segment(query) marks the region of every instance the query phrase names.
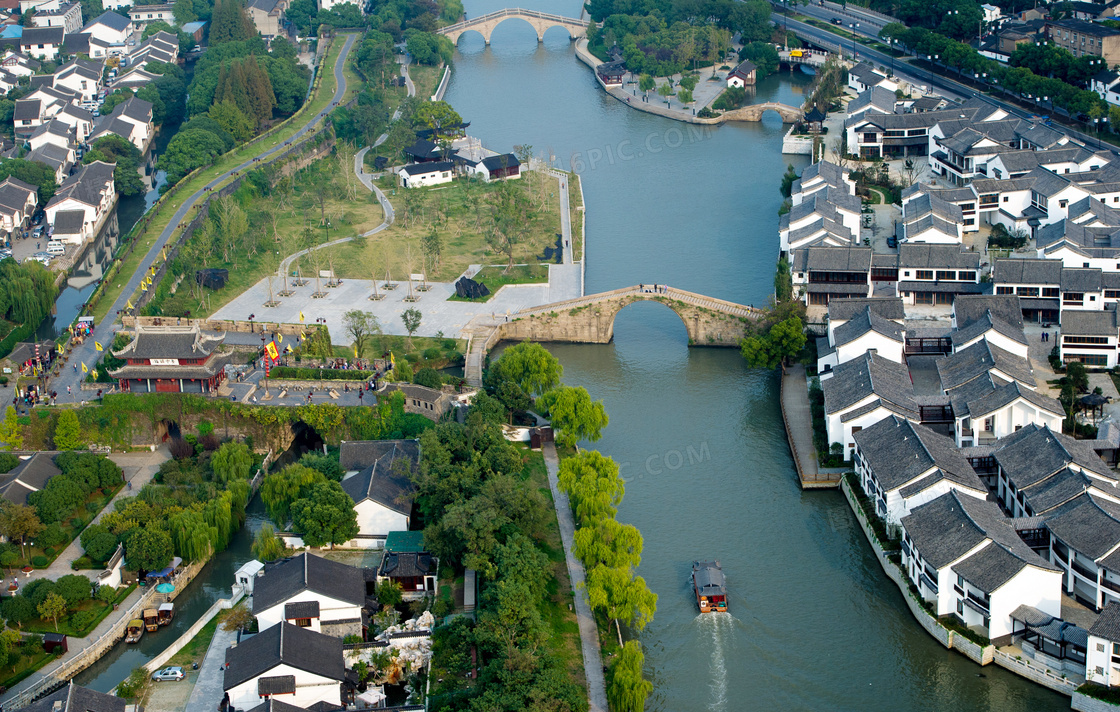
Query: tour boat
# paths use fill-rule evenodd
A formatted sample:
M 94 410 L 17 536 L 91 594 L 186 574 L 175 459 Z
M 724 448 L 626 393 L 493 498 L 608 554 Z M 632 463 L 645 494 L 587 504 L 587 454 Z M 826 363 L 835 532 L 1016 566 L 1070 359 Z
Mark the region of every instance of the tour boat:
M 719 561 L 693 561 L 691 579 L 699 608 L 701 613 L 720 612 L 727 612 L 727 604 L 725 578 L 720 565 Z
M 157 609 L 147 609 L 143 611 L 142 617 L 145 629 L 149 632 L 154 632 L 158 629 L 159 623 Z
M 172 622 L 174 615 L 174 604 L 170 602 L 161 604 L 158 608 L 158 626 L 164 626 L 169 624 Z
M 144 632 L 144 622 L 139 619 L 133 619 L 127 624 L 126 639 L 126 643 L 134 643 L 139 642 Z

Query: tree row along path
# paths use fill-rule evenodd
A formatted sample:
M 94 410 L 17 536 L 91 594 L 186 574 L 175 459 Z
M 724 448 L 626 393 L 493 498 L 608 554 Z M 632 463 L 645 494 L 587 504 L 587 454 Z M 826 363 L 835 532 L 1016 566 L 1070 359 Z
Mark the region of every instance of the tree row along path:
M 51 381 L 51 389 L 58 391 L 58 402 L 76 402 L 82 400 L 80 385 L 85 376 L 80 363 L 92 369 L 100 357 L 95 346 L 95 342 L 108 349 L 119 327 L 115 323 L 115 314 L 126 309 L 128 302 L 150 270 L 160 253 L 168 244 L 190 211 L 212 191 L 240 171 L 245 170 L 276 153 L 283 152 L 288 146 L 314 130 L 343 98 L 348 90 L 343 68 L 358 34 L 346 34 L 344 43 L 333 68 L 336 89 L 332 100 L 316 113 L 285 142 L 266 148 L 217 176 L 183 200 L 167 225 L 159 235 L 109 310 L 106 317 L 95 328 L 93 336 L 67 354 L 69 365 L 78 367 L 63 368 L 62 374 Z M 135 240 L 143 239 L 143 235 L 136 235 Z M 308 103 L 315 101 L 313 97 L 308 99 Z

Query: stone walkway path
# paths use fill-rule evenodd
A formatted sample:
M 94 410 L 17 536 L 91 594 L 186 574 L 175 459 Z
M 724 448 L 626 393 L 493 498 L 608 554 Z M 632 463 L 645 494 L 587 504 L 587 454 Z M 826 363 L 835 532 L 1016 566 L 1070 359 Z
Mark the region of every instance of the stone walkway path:
M 795 460 L 802 488 L 837 487 L 840 477 L 834 473 L 819 473 L 812 437 L 813 430 L 811 413 L 806 382 L 806 373 L 804 365 L 796 364 L 785 369 L 782 375 L 781 403 L 783 418 L 792 453 Z
M 232 643 L 236 641 L 236 631 L 226 631 L 219 624 L 199 671 L 186 709 L 191 711 L 210 712 L 218 709 L 224 695 L 224 673 L 222 669 L 226 656 L 226 651 Z
M 602 660 L 599 644 L 597 627 L 588 602 L 585 589 L 585 573 L 582 563 L 576 559 L 573 553 L 574 541 L 574 523 L 567 494 L 559 490 L 558 481 L 559 459 L 553 443 L 544 443 L 543 450 L 550 487 L 555 506 L 570 579 L 574 592 L 575 608 L 580 634 L 589 698 L 589 712 L 608 712 Z

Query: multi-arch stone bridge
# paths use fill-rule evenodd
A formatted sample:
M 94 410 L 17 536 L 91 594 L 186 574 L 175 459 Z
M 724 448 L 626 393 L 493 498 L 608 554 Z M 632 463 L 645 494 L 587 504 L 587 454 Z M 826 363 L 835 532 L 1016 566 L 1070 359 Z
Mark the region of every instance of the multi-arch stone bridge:
M 763 310 L 662 285 L 637 285 L 524 310 L 495 320 L 488 318 L 477 320 L 465 329 L 471 342 L 467 359 L 466 374 L 469 383 L 481 383 L 483 361 L 487 352 L 501 340 L 530 340 L 542 342 L 608 343 L 612 340 L 615 317 L 627 305 L 640 301 L 658 301 L 674 311 L 685 325 L 690 345 L 705 346 L 738 347 L 747 330 L 748 324 L 762 316 Z
M 448 37 L 454 45 L 464 32 L 473 31 L 479 32 L 483 36 L 485 43 L 489 46 L 492 31 L 500 24 L 509 19 L 516 18 L 528 22 L 537 33 L 538 41 L 542 41 L 546 31 L 553 27 L 561 27 L 567 30 L 573 40 L 586 35 L 588 21 L 559 15 L 518 8 L 506 8 L 441 28 L 438 32 Z

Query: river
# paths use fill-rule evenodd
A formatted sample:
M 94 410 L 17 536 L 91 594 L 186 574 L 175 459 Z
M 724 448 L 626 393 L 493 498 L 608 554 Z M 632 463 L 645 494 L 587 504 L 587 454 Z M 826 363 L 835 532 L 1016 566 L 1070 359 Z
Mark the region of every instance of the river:
M 735 351 L 688 347 L 684 324 L 666 307 L 645 301 L 626 308 L 617 318 L 613 344 L 548 346 L 565 366 L 565 382 L 586 387 L 606 408 L 612 421 L 595 447 L 619 461 L 628 485 L 618 518 L 641 529 L 646 543 L 639 572 L 659 596 L 656 618 L 640 636 L 655 689 L 648 709 L 659 710 L 1069 710 L 1068 699 L 994 666 L 982 668 L 935 642 L 914 621 L 896 587 L 885 577 L 839 492 L 801 492 L 781 423 L 775 374 L 747 369 Z M 564 30 L 550 29 L 539 46 L 529 24 L 513 19 L 495 29 L 489 48 L 475 32 L 461 37 L 447 97 L 489 149 L 508 151 L 516 144 L 532 144 L 537 153 L 553 153 L 563 168 L 581 162 L 589 228 L 586 291 L 590 293 L 641 283 L 661 283 L 741 303 L 764 304 L 770 294 L 776 256 L 780 177 L 787 162 L 801 169 L 808 159 L 780 155 L 783 128 L 774 114 L 759 123 L 723 126 L 690 141 L 687 126 L 631 109 L 600 91 L 589 69 L 577 60 Z M 731 615 L 699 617 L 686 580 L 691 560 L 720 558 L 729 583 Z M 788 74 L 761 81 L 756 98 L 800 105 L 810 79 Z M 524 0 L 519 6 L 578 17 L 579 0 Z M 499 0 L 466 0 L 468 18 L 505 7 Z

